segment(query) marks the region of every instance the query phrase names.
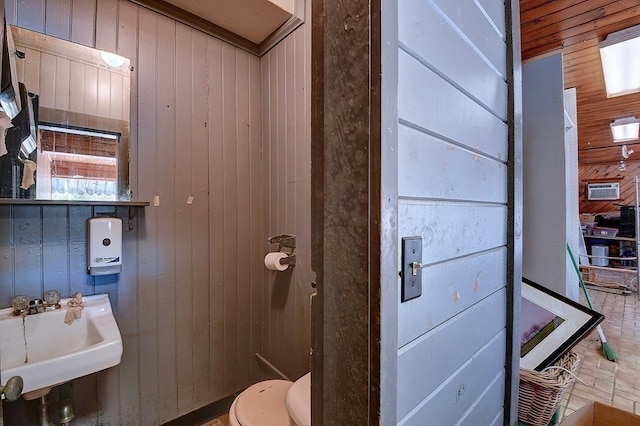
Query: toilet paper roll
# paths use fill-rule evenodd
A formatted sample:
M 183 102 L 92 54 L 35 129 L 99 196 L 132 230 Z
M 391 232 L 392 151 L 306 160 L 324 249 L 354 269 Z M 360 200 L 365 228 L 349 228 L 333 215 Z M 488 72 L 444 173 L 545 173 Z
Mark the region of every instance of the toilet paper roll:
M 283 271 L 287 269 L 289 265 L 287 264 L 280 264 L 280 260 L 287 257 L 287 254 L 282 252 L 270 252 L 265 256 L 264 263 L 267 269 L 277 271 Z

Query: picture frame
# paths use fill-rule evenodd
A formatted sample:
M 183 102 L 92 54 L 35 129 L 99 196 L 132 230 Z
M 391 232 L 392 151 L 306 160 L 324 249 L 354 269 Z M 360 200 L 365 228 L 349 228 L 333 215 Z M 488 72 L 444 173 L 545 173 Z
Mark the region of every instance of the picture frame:
M 586 307 L 566 297 L 552 291 L 528 279 L 522 277 L 522 297 L 520 329 L 521 342 L 520 361 L 520 367 L 540 371 L 553 364 L 573 347 L 604 320 L 604 315 Z

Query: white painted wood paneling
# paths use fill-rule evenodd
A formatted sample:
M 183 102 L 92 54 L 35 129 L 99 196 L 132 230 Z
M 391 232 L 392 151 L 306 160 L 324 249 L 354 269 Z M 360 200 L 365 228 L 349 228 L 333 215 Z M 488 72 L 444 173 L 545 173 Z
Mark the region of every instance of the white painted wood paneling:
M 309 98 L 310 76 L 307 71 L 310 54 L 310 26 L 303 26 L 290 35 L 261 58 L 262 91 L 263 149 L 269 165 L 263 172 L 263 188 L 265 200 L 265 241 L 268 236 L 283 234 L 295 234 L 297 239 L 296 266 L 284 272 L 262 271 L 265 291 L 262 302 L 265 315 L 265 327 L 263 331 L 264 356 L 292 379 L 296 379 L 308 372 L 310 368 L 309 352 L 311 327 L 310 308 L 310 296 L 313 292 L 314 275 L 311 269 L 309 250 L 302 249 L 310 246 L 311 237 L 310 210 L 311 196 Z M 278 247 L 265 244 L 261 248 L 263 254 Z
M 148 208 L 145 212 L 144 224 L 146 236 L 138 242 L 138 299 L 137 303 L 140 356 L 145 362 L 140 362 L 138 370 L 140 387 L 140 416 L 151 423 L 158 423 L 160 419 L 156 407 L 160 383 L 158 375 L 157 351 L 160 343 L 157 323 L 159 312 L 157 308 L 158 287 L 156 282 L 158 266 L 156 248 L 159 244 L 157 230 L 161 224 L 158 220 L 158 210 Z M 139 79 L 137 106 L 139 116 L 137 142 L 139 151 L 143 153 L 137 166 L 138 172 L 144 179 L 139 180 L 138 193 L 144 199 L 152 200 L 157 191 L 157 159 L 158 153 L 156 146 L 158 136 L 156 108 L 158 94 L 156 85 L 158 68 L 157 57 L 158 42 L 157 38 L 158 24 L 157 16 L 145 9 L 140 9 L 138 13 L 138 23 L 139 29 L 137 67 L 139 75 L 148 77 Z M 190 335 L 193 331 L 188 327 L 183 327 L 178 335 Z M 190 246 L 189 234 L 185 234 L 177 243 L 184 241 Z M 186 282 L 191 282 L 191 275 L 185 275 Z M 181 258 L 177 257 L 175 261 L 179 263 Z M 182 277 L 178 272 L 177 277 Z
M 461 2 L 446 0 L 433 0 L 432 2 L 453 26 L 465 36 L 473 45 L 483 55 L 489 60 L 501 75 L 505 76 L 507 67 L 505 51 L 506 47 L 504 39 L 504 33 L 505 21 L 494 21 L 487 19 L 487 16 L 475 1 L 465 1 Z M 500 2 L 494 1 L 497 8 Z M 495 12 L 492 16 L 496 16 Z
M 432 1 L 424 2 L 409 0 L 398 4 L 398 168 L 397 245 L 404 236 L 422 236 L 422 296 L 403 303 L 398 300 L 397 423 L 405 425 L 443 424 L 500 424 L 505 417 L 504 404 L 507 385 L 506 359 L 509 268 L 510 259 L 508 227 L 511 184 L 508 178 L 510 166 L 508 138 L 509 90 L 504 16 L 507 8 L 503 2 Z
M 118 19 L 118 3 L 111 0 L 97 0 L 96 5 L 96 16 L 100 16 L 102 18 L 95 23 L 95 48 L 115 53 L 118 48 L 118 43 L 117 38 L 118 28 L 110 25 Z M 71 15 L 67 14 L 62 16 L 67 18 Z M 67 40 L 70 37 L 60 37 Z M 70 0 L 61 0 L 65 2 Z
M 459 424 L 465 426 L 490 425 L 503 424 L 504 414 L 503 405 L 504 403 L 503 396 L 505 392 L 505 378 L 504 374 L 500 374 L 494 379 L 492 383 L 483 390 L 481 396 L 477 399 L 472 407 L 465 413 L 465 417 L 461 420 Z M 487 407 L 493 407 L 488 410 Z
M 70 12 L 71 10 L 72 0 L 55 0 L 53 1 L 47 1 L 45 6 L 46 8 L 46 15 L 45 30 L 47 34 L 63 39 L 70 39 L 71 33 L 71 25 L 72 17 Z
M 491 401 L 485 400 L 484 403 L 491 403 L 491 405 L 480 405 L 476 403 L 483 399 L 483 392 L 488 388 L 494 391 L 504 392 L 504 388 L 492 386 L 496 380 L 504 379 L 505 348 L 506 342 L 504 330 L 471 357 L 440 386 L 431 393 L 403 418 L 399 420 L 398 425 L 427 425 L 436 418 L 437 424 L 448 425 L 456 424 L 469 415 L 472 409 L 478 410 L 485 415 L 478 415 L 479 418 L 495 415 L 504 405 L 498 392 Z M 442 351 L 430 351 L 450 354 L 456 348 L 447 349 L 447 342 L 441 342 Z M 448 345 L 452 346 L 449 338 Z M 478 328 L 471 325 L 474 330 Z
M 505 286 L 505 277 L 503 271 L 506 267 L 506 248 L 501 248 L 437 264 L 422 269 L 423 289 L 426 293 L 425 297 L 416 298 L 399 306 L 399 324 L 411 324 L 411 327 L 400 327 L 398 331 L 398 346 L 403 347 L 415 339 L 442 323 L 467 309 Z
M 440 199 L 455 199 L 461 201 L 484 201 L 500 203 L 506 203 L 506 165 L 492 158 L 486 157 L 412 128 L 400 125 L 398 131 L 398 138 L 403 141 L 398 148 L 398 161 L 404 165 L 398 171 L 398 184 L 404 197 Z
M 399 99 L 398 111 L 400 122 L 408 122 L 439 136 L 484 153 L 498 159 L 506 160 L 507 155 L 506 144 L 507 127 L 505 123 L 426 67 L 402 49 L 399 53 Z M 422 82 L 418 86 L 411 82 Z
M 193 406 L 205 405 L 213 400 L 209 382 L 213 372 L 210 367 L 209 342 L 211 338 L 210 321 L 210 311 L 208 303 L 211 284 L 209 274 L 209 223 L 211 219 L 209 215 L 208 158 L 207 152 L 209 143 L 208 139 L 207 106 L 210 101 L 207 91 L 209 87 L 206 64 L 207 37 L 202 33 L 192 30 L 191 56 L 192 70 L 190 79 L 193 96 L 192 103 L 187 107 L 190 111 L 192 133 L 192 155 L 189 161 L 190 170 L 184 170 L 180 164 L 176 164 L 176 171 L 183 170 L 187 173 L 190 180 L 190 189 L 188 193 L 176 193 L 176 204 L 181 204 L 191 211 L 192 220 L 190 224 L 190 231 L 193 236 L 191 266 L 193 277 L 193 289 L 191 302 L 191 321 L 193 332 L 191 352 L 193 365 L 193 384 L 194 400 L 190 402 L 186 400 L 184 406 L 179 406 L 179 412 L 190 412 Z M 251 100 L 236 97 L 236 109 L 242 108 L 244 103 Z M 238 164 L 239 175 L 243 176 L 249 173 Z M 241 298 L 241 305 L 248 302 L 246 298 Z M 239 68 L 238 73 L 246 72 L 246 63 L 245 69 Z M 241 287 L 243 283 L 239 281 L 233 284 Z M 173 142 L 177 150 L 181 147 Z M 252 206 L 248 205 L 245 209 L 250 210 Z M 176 51 L 180 45 L 176 44 Z
M 209 228 L 209 240 L 210 244 L 209 259 L 209 271 L 211 283 L 209 298 L 209 304 L 211 312 L 224 312 L 224 261 L 223 257 L 224 247 L 224 240 L 222 236 L 224 232 L 224 219 L 223 186 L 222 125 L 223 113 L 222 108 L 210 108 L 208 121 L 209 143 L 208 158 L 210 171 L 209 176 L 209 186 L 210 190 L 209 205 L 211 220 Z M 218 372 L 212 375 L 210 383 L 212 392 L 224 388 L 224 366 L 225 358 L 223 349 L 225 336 L 223 315 L 211 315 L 211 339 L 209 343 L 210 365 L 211 371 Z M 211 71 L 209 75 L 210 86 L 209 91 L 209 96 L 218 99 L 222 99 L 223 82 L 222 77 L 222 69 L 214 65 L 222 61 L 222 42 L 211 38 L 208 42 L 207 48 L 208 66 Z
M 177 250 L 177 246 L 168 244 L 158 254 L 157 286 L 158 290 L 157 302 L 163 313 L 158 318 L 158 328 L 170 335 L 177 335 L 178 325 L 177 318 L 183 311 L 175 308 L 180 306 L 177 301 L 182 300 L 180 292 L 185 286 L 176 286 L 176 273 L 178 269 L 175 261 Z M 158 115 L 157 166 L 159 170 L 172 170 L 177 159 L 175 140 L 177 126 L 176 113 L 177 98 L 176 91 L 160 91 L 155 108 Z M 165 224 L 157 229 L 159 241 L 173 241 L 177 231 L 176 216 L 176 179 L 173 173 L 159 173 L 157 177 L 158 193 L 161 201 L 157 209 L 159 223 Z M 182 384 L 181 379 L 183 364 L 175 365 L 178 355 L 182 356 L 183 352 L 178 350 L 178 344 L 164 345 L 162 351 L 158 352 L 157 363 L 159 371 L 164 371 L 162 380 L 171 383 L 178 383 L 178 387 Z M 161 19 L 158 23 L 158 34 L 159 44 L 167 47 L 158 51 L 158 62 L 163 63 L 173 60 L 176 56 L 175 44 L 177 28 L 169 19 Z M 158 390 L 158 411 L 162 418 L 179 411 L 179 390 L 162 386 Z M 158 87 L 171 87 L 176 81 L 177 67 L 163 67 L 158 69 Z
M 236 134 L 234 102 L 236 81 L 235 64 L 236 58 L 235 49 L 227 45 L 222 46 L 222 73 L 223 85 L 222 104 L 223 118 L 222 127 L 223 189 L 223 204 L 230 207 L 225 209 L 223 216 L 224 228 L 222 236 L 224 244 L 223 251 L 223 282 L 237 282 L 238 276 L 238 244 L 237 240 L 238 226 L 237 210 L 238 206 L 237 177 L 235 165 L 236 157 Z M 238 355 L 238 345 L 236 340 L 238 335 L 237 322 L 238 308 L 238 294 L 237 287 L 224 286 L 224 387 L 229 388 L 236 382 L 239 374 L 237 369 Z
M 488 0 L 478 0 L 477 3 L 483 12 L 487 14 L 491 24 L 494 25 L 498 33 L 504 38 L 506 32 L 505 27 L 506 22 L 505 19 L 505 3 L 500 1 Z
M 458 205 L 451 203 L 409 200 L 401 200 L 398 209 L 399 234 L 404 236 L 419 235 L 423 236 L 423 263 L 430 264 L 473 254 L 482 251 L 499 247 L 506 244 L 506 230 L 504 224 L 506 220 L 507 210 L 505 205 L 488 205 L 466 204 Z M 451 237 L 456 234 L 456 238 Z
M 236 111 L 237 143 L 237 168 L 241 170 L 250 170 L 250 141 L 249 110 L 250 106 L 249 87 L 251 66 L 249 66 L 250 54 L 238 50 L 236 56 L 237 69 L 242 71 L 237 72 L 236 96 L 239 101 Z M 251 341 L 251 302 L 251 295 L 253 286 L 250 281 L 250 268 L 245 268 L 239 261 L 238 268 L 238 299 L 248 301 L 239 305 L 236 321 L 239 330 L 243 330 L 243 334 L 238 336 L 237 340 L 239 365 L 237 369 L 240 383 L 249 383 L 251 379 L 251 369 L 249 365 L 253 364 Z M 238 200 L 238 259 L 242 259 L 250 252 L 251 240 L 251 234 L 249 226 L 251 222 L 251 198 L 245 195 L 250 194 L 250 184 L 251 176 L 249 172 L 245 174 L 238 174 L 237 186 Z
M 251 102 L 248 114 L 249 141 L 250 145 L 249 156 L 251 174 L 247 202 L 254 207 L 250 209 L 250 229 L 257 229 L 259 234 L 264 236 L 265 230 L 265 225 L 263 221 L 265 208 L 265 200 L 262 183 L 264 176 L 264 171 L 270 167 L 264 162 L 263 147 L 263 133 L 262 110 L 269 109 L 269 105 L 264 103 L 262 96 L 262 86 L 266 83 L 262 80 L 261 61 L 250 61 L 249 80 L 249 99 L 261 98 L 261 102 Z M 250 326 L 251 349 L 262 347 L 265 314 L 262 310 L 263 301 L 267 293 L 264 284 L 263 275 L 264 277 L 263 263 L 252 263 L 249 269 L 250 275 L 246 284 L 250 286 L 250 294 L 251 312 L 262 312 L 261 321 L 253 321 Z M 264 240 L 251 236 L 249 249 L 251 258 L 262 258 L 264 251 Z M 256 380 L 258 369 L 256 363 L 250 363 L 252 380 Z M 308 251 L 309 244 L 300 246 L 308 248 L 300 251 Z M 308 145 L 308 143 L 300 142 L 304 145 Z M 215 364 L 211 363 L 214 369 Z M 302 346 L 302 342 L 297 342 Z
M 503 328 L 503 319 L 506 314 L 505 303 L 505 294 L 503 290 L 474 305 L 468 310 L 420 337 L 407 345 L 399 349 L 398 356 L 398 417 L 403 418 L 448 379 L 483 347 L 495 338 Z M 501 372 L 501 366 L 492 371 L 492 375 Z M 504 353 L 504 350 L 499 347 L 494 351 Z M 465 337 L 456 340 L 453 336 Z M 420 376 L 423 380 L 414 380 Z
M 405 24 L 398 27 L 399 33 L 399 40 L 403 49 L 411 51 L 431 69 L 450 80 L 455 81 L 458 86 L 503 120 L 507 117 L 507 86 L 504 76 L 504 70 L 497 71 L 474 46 L 445 21 L 445 17 L 441 16 L 433 4 L 418 0 L 410 0 L 399 2 L 399 19 Z M 468 10 L 476 10 L 473 5 Z M 503 48 L 497 51 L 503 52 Z
M 127 333 L 123 335 L 123 355 L 121 363 L 116 372 L 117 376 L 117 391 L 119 398 L 116 405 L 112 405 L 106 410 L 105 417 L 113 423 L 134 424 L 141 422 L 140 397 L 141 388 L 139 374 L 140 357 L 145 355 L 140 350 L 138 343 L 138 270 L 137 266 L 131 267 L 124 267 L 120 277 L 121 285 L 118 286 L 118 302 L 116 307 L 118 315 L 119 326 L 121 330 L 124 322 Z M 138 19 L 137 8 L 129 2 L 119 2 L 114 0 L 111 4 L 119 10 L 115 21 L 111 21 L 111 27 L 117 22 L 114 44 L 117 43 L 117 53 L 132 59 L 137 58 L 138 46 L 137 34 L 138 30 Z M 138 180 L 139 172 L 136 166 L 138 162 L 138 147 L 133 135 L 137 135 L 138 123 L 138 107 L 131 106 L 130 128 L 131 142 L 130 146 L 131 186 L 134 197 L 138 197 Z M 144 216 L 141 216 L 135 224 L 136 233 L 127 233 L 123 238 L 123 255 L 133 259 L 136 255 L 138 248 L 138 240 Z M 138 80 L 135 71 L 131 76 L 131 99 L 136 99 Z M 137 67 L 137 59 L 131 64 Z M 137 104 L 131 101 L 132 106 Z M 136 264 L 140 261 L 136 258 Z
M 185 195 L 191 193 L 191 177 L 188 170 L 176 170 L 174 173 L 175 185 L 174 218 L 176 229 L 174 238 L 176 242 L 176 251 L 180 254 L 176 260 L 176 277 L 179 282 L 183 282 L 176 291 L 176 307 L 183 306 L 190 306 L 193 299 L 193 283 L 194 279 L 190 259 L 193 254 L 191 224 L 193 219 L 191 210 L 186 203 L 186 199 L 177 201 Z M 174 167 L 181 164 L 190 164 L 192 160 L 193 140 L 191 116 L 191 107 L 194 95 L 191 89 L 192 59 L 191 49 L 176 49 L 176 73 L 175 77 L 176 95 L 176 131 L 175 135 L 181 142 L 177 145 L 174 140 L 173 152 L 176 158 Z M 194 399 L 193 388 L 193 359 L 191 351 L 193 340 L 193 333 L 183 331 L 193 328 L 191 310 L 176 309 L 176 327 L 178 331 L 175 347 L 187 349 L 177 351 L 177 394 L 176 394 L 179 410 L 183 411 L 190 401 Z M 175 43 L 179 46 L 192 46 L 192 31 L 185 26 L 176 25 Z
M 88 46 L 95 46 L 95 40 L 96 8 L 96 0 L 89 0 L 91 1 L 72 2 L 70 11 L 72 20 L 71 25 L 71 36 L 70 41 Z

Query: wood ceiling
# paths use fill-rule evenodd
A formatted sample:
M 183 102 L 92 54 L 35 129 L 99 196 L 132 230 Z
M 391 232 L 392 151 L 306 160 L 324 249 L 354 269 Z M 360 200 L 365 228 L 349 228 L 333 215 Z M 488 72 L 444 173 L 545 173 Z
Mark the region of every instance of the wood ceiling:
M 598 43 L 606 38 L 607 34 L 625 29 L 640 24 L 640 0 L 520 0 L 522 57 L 524 61 L 562 49 L 563 56 L 565 88 L 576 87 L 577 105 L 579 164 L 617 164 L 622 158 L 620 144 L 613 145 L 609 124 L 615 119 L 634 115 L 640 117 L 640 93 L 633 94 L 607 99 L 604 86 L 604 82 L 598 47 Z M 634 155 L 640 161 L 640 140 L 626 144 L 636 152 L 627 161 L 634 160 Z

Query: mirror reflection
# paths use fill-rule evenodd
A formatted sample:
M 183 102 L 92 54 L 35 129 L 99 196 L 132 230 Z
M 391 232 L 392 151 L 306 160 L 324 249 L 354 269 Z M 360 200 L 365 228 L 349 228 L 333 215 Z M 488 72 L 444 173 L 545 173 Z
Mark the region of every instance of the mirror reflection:
M 23 110 L 12 120 L 5 116 L 0 122 L 0 132 L 4 131 L 7 153 L 0 158 L 0 197 L 52 200 L 130 201 L 129 180 L 129 119 L 130 61 L 124 57 L 79 45 L 10 25 L 16 54 L 16 76 L 19 83 Z

